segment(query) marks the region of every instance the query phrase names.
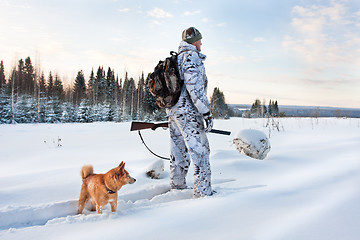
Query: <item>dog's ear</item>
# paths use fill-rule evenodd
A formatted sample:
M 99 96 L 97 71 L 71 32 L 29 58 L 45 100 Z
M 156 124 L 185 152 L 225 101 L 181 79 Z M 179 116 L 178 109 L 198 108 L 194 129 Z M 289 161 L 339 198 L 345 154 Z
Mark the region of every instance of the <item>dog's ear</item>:
M 118 168 L 119 167 L 120 168 L 124 168 L 125 164 L 123 161 L 119 164 Z
M 119 167 L 119 172 L 123 174 L 124 172 L 125 163 L 122 161 L 119 166 L 118 169 Z

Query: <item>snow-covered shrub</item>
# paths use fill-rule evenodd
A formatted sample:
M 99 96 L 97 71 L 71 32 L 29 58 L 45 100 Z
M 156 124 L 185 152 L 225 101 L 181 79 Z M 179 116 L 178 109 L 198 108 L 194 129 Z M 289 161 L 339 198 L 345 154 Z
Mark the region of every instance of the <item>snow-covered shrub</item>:
M 162 160 L 157 160 L 146 167 L 145 171 L 147 176 L 153 179 L 160 179 L 160 178 L 164 171 L 164 161 Z
M 236 136 L 233 141 L 233 142 L 236 146 L 237 150 L 241 153 L 243 153 L 248 156 L 254 158 L 262 160 L 266 157 L 271 148 L 269 140 L 266 135 L 262 132 L 257 130 L 249 129 L 244 129 L 246 130 L 241 130 Z

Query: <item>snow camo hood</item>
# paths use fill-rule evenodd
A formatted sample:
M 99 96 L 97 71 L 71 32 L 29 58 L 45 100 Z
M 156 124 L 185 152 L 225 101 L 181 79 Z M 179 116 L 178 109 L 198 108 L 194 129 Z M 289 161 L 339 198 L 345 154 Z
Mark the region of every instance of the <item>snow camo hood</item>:
M 206 60 L 206 56 L 198 51 L 195 46 L 184 41 L 181 41 L 179 48 L 178 63 L 180 77 L 184 80 L 184 84 L 182 90 L 178 103 L 171 108 L 167 109 L 167 113 L 169 116 L 174 115 L 179 115 L 192 112 L 196 113 L 198 115 L 202 115 L 210 111 L 210 103 L 207 97 L 207 79 L 203 62 Z

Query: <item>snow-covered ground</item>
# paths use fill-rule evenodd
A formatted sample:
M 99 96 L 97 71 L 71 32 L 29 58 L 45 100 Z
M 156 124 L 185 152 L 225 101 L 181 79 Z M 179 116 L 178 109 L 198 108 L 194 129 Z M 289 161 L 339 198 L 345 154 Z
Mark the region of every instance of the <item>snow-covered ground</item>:
M 191 239 L 328 239 L 360 239 L 360 119 L 314 119 L 308 118 L 280 119 L 280 132 L 271 128 L 270 134 L 271 150 L 264 160 L 253 159 L 239 153 L 231 142 L 237 131 L 244 129 L 257 129 L 269 136 L 269 128 L 265 127 L 267 119 L 250 119 L 234 118 L 230 120 L 215 120 L 214 128 L 232 131 L 232 136 L 209 134 L 211 149 L 212 180 L 216 195 L 199 199 L 192 199 L 192 190 L 169 191 L 169 164 L 165 161 L 165 172 L 160 179 L 150 179 L 145 174 L 146 167 L 157 159 L 148 152 L 142 144 L 137 133 L 129 131 L 130 123 L 0 125 L 0 239 Z M 92 164 L 96 173 L 103 173 L 118 165 L 122 161 L 126 161 L 126 168 L 137 180 L 135 184 L 125 186 L 119 191 L 118 210 L 112 214 L 108 205 L 102 215 L 88 211 L 76 216 L 78 198 L 81 184 L 80 169 L 82 165 Z M 157 153 L 166 156 L 169 152 L 169 132 L 159 129 L 154 132 L 150 130 L 143 130 L 143 136 L 148 145 Z M 187 184 L 193 185 L 192 169 L 191 168 Z

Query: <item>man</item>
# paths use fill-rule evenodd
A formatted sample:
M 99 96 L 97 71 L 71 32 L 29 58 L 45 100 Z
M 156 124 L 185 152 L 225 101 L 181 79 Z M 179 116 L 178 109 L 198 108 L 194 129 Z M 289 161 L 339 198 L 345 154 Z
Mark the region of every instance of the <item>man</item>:
M 210 148 L 206 133 L 211 130 L 213 123 L 212 117 L 210 113 L 210 104 L 206 94 L 207 90 L 207 79 L 203 62 L 207 57 L 201 53 L 202 37 L 201 33 L 195 27 L 191 27 L 183 31 L 182 36 L 182 40 L 179 47 L 178 64 L 180 76 L 184 82 L 179 100 L 176 105 L 166 110 L 169 117 L 169 125 L 171 141 L 170 180 L 171 189 L 183 189 L 187 188 L 186 181 L 186 177 L 191 160 L 194 165 L 194 197 L 198 197 L 209 196 L 213 194 L 211 183 L 211 173 L 209 159 Z

